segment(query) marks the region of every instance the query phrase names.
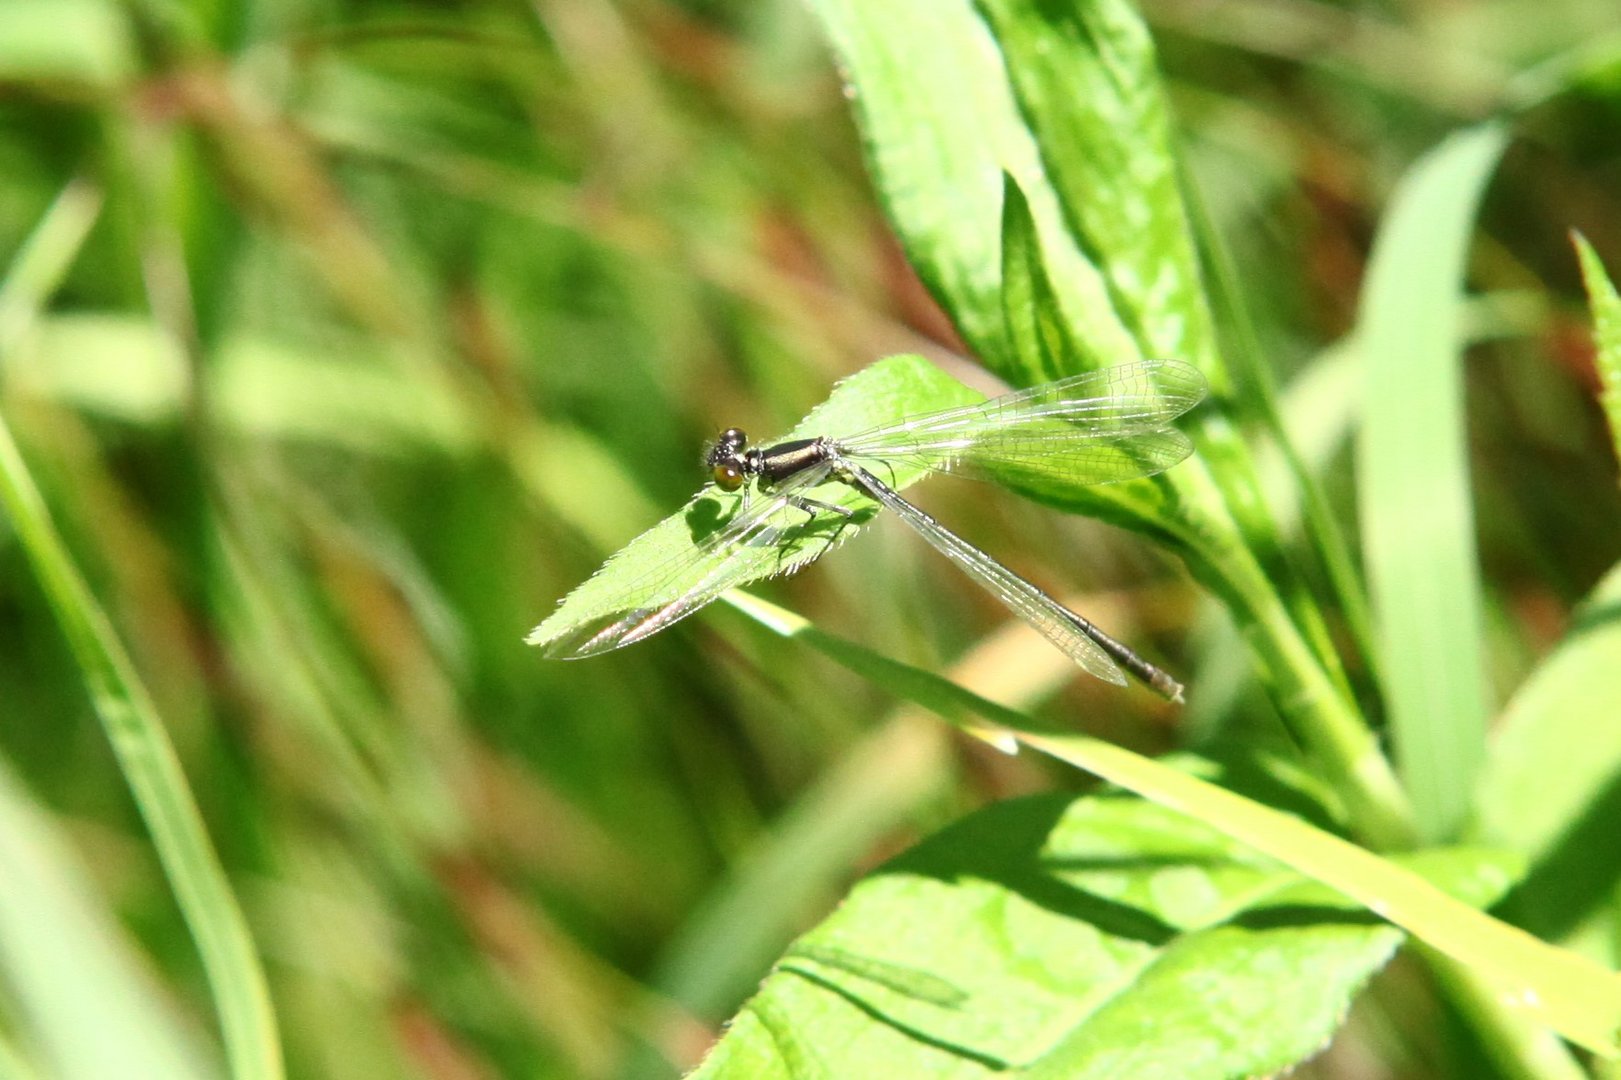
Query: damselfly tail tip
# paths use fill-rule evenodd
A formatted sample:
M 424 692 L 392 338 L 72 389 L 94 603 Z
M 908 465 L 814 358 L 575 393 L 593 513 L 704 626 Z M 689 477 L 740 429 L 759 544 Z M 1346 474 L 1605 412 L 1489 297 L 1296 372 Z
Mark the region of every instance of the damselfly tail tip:
M 1183 685 L 1164 672 L 1156 669 L 1148 682 L 1149 687 L 1169 702 L 1178 705 L 1185 705 L 1185 689 Z

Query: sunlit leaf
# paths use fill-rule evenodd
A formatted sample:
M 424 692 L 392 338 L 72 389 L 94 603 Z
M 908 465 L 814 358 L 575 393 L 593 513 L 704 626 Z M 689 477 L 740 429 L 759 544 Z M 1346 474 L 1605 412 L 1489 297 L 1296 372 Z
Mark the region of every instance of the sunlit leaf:
M 1207 368 L 1213 361 L 1213 330 L 1179 188 L 1170 121 L 1149 32 L 1135 6 L 1126 0 L 1096 0 L 1060 5 L 1029 0 L 979 0 L 1002 51 L 1020 110 L 1040 150 L 1044 176 L 1055 192 L 1074 245 L 1103 273 L 1114 310 L 1133 334 L 1144 355 L 1177 357 Z
M 981 1077 L 1021 1068 L 1028 1076 L 1214 1078 L 1275 1073 L 1324 1047 L 1360 987 L 1404 939 L 1399 930 L 1187 816 L 1129 797 L 1042 796 L 999 804 L 966 819 L 868 876 L 841 907 L 788 951 L 697 1075 L 705 1078 L 875 1075 Z M 1417 856 L 1411 867 L 1474 905 L 1492 900 L 1507 878 L 1484 852 L 1456 851 Z
M 1507 139 L 1501 125 L 1489 124 L 1453 136 L 1420 161 L 1399 186 L 1375 244 L 1362 301 L 1356 340 L 1367 378 L 1358 448 L 1360 521 L 1398 765 L 1423 835 L 1432 839 L 1453 835 L 1463 817 L 1483 752 L 1486 715 L 1482 601 L 1465 436 L 1461 341 L 1465 259 L 1479 197 Z
M 913 265 L 955 322 L 971 350 L 1011 381 L 1025 383 L 1032 377 L 1005 345 L 1000 246 L 1004 172 L 1017 180 L 1045 246 L 1044 256 L 1064 315 L 1093 365 L 1138 359 L 1139 350 L 1115 311 L 1104 278 L 1067 231 L 1056 191 L 1044 173 L 1040 154 L 1015 100 L 998 46 L 968 0 L 891 0 L 878 4 L 849 0 L 816 0 L 810 5 L 825 27 L 849 86 L 874 183 Z
M 1621 299 L 1592 246 L 1581 235 L 1575 235 L 1575 242 L 1592 310 L 1596 351 L 1595 364 L 1602 386 L 1601 401 L 1608 423 L 1617 462 L 1621 464 Z
M 1614 1055 L 1621 1032 L 1621 977 L 1583 956 L 1553 946 L 1453 899 L 1418 875 L 1351 842 L 1272 807 L 1090 736 L 1046 733 L 1021 714 L 973 694 L 930 673 L 894 661 L 819 630 L 806 621 L 753 598 L 734 598 L 733 603 L 778 633 L 806 642 L 889 692 L 924 705 L 959 727 L 1005 750 L 1022 743 L 1204 824 L 1351 898 L 1449 958 L 1467 966 L 1495 998 L 1497 1004 L 1599 1052 Z M 1491 875 L 1493 889 L 1502 889 L 1515 874 L 1503 863 Z
M 692 573 L 670 577 L 663 568 L 686 563 L 703 540 L 725 526 L 741 505 L 741 494 L 727 494 L 709 485 L 703 486 L 687 505 L 626 545 L 593 576 L 566 597 L 557 609 L 533 630 L 527 640 L 540 645 L 590 634 L 604 621 L 630 611 L 669 602 L 691 585 Z M 984 397 L 955 381 L 920 356 L 896 356 L 874 364 L 839 384 L 828 398 L 783 438 L 849 434 L 918 413 L 971 403 Z M 786 530 L 781 543 L 738 547 L 730 556 L 748 565 L 739 583 L 789 573 L 854 535 L 876 510 L 876 504 L 844 484 L 827 484 L 808 493 L 856 512 L 850 523 L 826 511 L 812 518 L 793 508 L 782 514 Z M 902 488 L 924 473 L 920 468 L 899 463 L 885 479 Z M 706 478 L 694 468 L 694 486 L 699 487 Z
M 1569 635 L 1513 696 L 1496 728 L 1476 799 L 1476 829 L 1482 838 L 1520 852 L 1531 861 L 1531 871 L 1513 895 L 1510 910 L 1516 921 L 1551 939 L 1562 937 L 1598 905 L 1605 902 L 1621 879 L 1621 851 L 1612 839 L 1621 832 L 1621 725 L 1612 721 L 1621 715 L 1621 569 L 1612 570 L 1579 610 Z

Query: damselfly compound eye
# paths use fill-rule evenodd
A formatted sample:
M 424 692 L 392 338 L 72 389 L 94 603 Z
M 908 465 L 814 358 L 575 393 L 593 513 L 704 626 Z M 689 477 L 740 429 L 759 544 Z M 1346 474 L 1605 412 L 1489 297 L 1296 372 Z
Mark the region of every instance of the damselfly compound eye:
M 715 484 L 724 491 L 731 492 L 738 490 L 742 486 L 744 479 L 743 471 L 733 464 L 721 464 L 715 466 L 712 471 L 712 478 Z

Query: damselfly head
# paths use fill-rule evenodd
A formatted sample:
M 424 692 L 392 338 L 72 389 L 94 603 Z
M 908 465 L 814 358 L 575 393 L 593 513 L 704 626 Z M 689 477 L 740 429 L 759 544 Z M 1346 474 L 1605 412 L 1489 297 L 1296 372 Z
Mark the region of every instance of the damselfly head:
M 747 444 L 746 434 L 740 429 L 733 427 L 723 431 L 714 442 L 706 448 L 704 463 L 710 470 L 713 482 L 724 491 L 737 491 L 743 484 L 746 476 L 744 449 Z

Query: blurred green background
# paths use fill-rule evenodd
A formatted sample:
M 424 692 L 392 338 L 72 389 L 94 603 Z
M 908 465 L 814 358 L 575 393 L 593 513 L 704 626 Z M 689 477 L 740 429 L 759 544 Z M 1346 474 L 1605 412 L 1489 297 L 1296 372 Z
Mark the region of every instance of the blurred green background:
M 890 352 L 920 351 L 986 388 L 901 255 L 872 199 L 841 87 L 815 23 L 795 0 L 464 0 L 460 2 L 0 0 L 0 258 L 0 404 L 69 547 L 151 691 L 267 964 L 292 1075 L 353 1078 L 658 1075 L 691 1065 L 794 932 L 827 910 L 855 874 L 974 805 L 1074 777 L 966 744 L 831 664 L 719 607 L 637 647 L 576 665 L 543 661 L 522 635 L 609 554 L 691 495 L 702 441 L 733 422 L 759 433 L 787 429 L 841 377 Z M 1440 137 L 1536 76 L 1537 63 L 1618 29 L 1614 0 L 1148 2 L 1193 184 L 1233 252 L 1261 345 L 1286 387 L 1285 413 L 1349 523 L 1350 330 L 1371 236 L 1394 179 Z M 1468 405 L 1495 686 L 1505 694 L 1564 630 L 1573 605 L 1621 554 L 1621 518 L 1569 228 L 1621 268 L 1621 80 L 1597 80 L 1524 120 L 1489 193 L 1473 256 Z M 1193 683 L 1187 712 L 1088 680 L 891 523 L 766 595 L 882 652 L 956 676 L 982 693 L 1145 750 L 1215 745 L 1270 716 L 1231 628 L 1168 561 L 1120 532 L 945 481 L 921 496 L 945 521 Z M 71 934 L 64 906 L 32 915 L 74 957 L 94 939 L 139 961 L 127 984 L 56 966 L 65 993 L 96 1015 L 153 1002 L 184 1044 L 207 1046 L 213 1019 L 198 955 L 39 581 L 8 527 L 0 536 L 0 832 L 23 833 L 85 874 L 68 891 L 102 917 Z M 1403 1031 L 1400 971 L 1383 982 L 1386 1022 L 1357 1025 L 1307 1075 L 1433 1075 L 1431 1035 Z M 15 963 L 0 990 L 0 1065 L 24 1059 L 28 990 Z M 60 282 L 17 271 L 27 243 Z

